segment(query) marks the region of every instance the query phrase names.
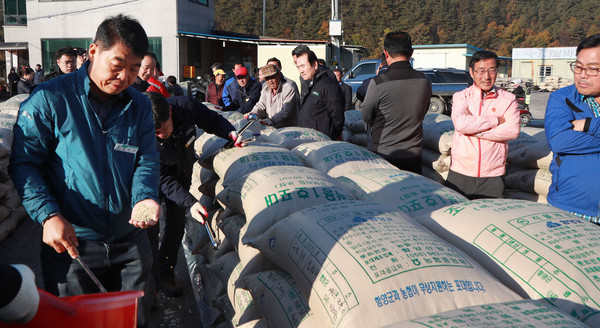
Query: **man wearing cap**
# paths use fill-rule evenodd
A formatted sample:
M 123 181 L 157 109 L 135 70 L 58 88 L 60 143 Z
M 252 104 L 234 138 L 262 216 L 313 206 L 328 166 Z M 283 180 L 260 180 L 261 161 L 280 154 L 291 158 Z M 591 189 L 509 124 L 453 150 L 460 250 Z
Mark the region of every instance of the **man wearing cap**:
M 286 79 L 275 65 L 265 65 L 259 70 L 266 81 L 262 89 L 259 100 L 250 113 L 255 113 L 260 119 L 268 118 L 272 121 L 274 126 L 278 128 L 296 125 L 296 116 L 299 106 L 299 99 L 298 90 L 296 84 Z
M 232 83 L 227 86 L 227 91 L 231 99 L 231 104 L 225 107 L 225 111 L 237 111 L 243 114 L 250 112 L 259 99 L 261 91 L 261 84 L 253 79 L 252 80 L 248 74 L 248 70 L 244 67 L 239 67 L 235 72 L 236 83 Z
M 206 94 L 205 101 L 225 108 L 222 97 L 222 92 L 223 94 L 225 80 L 227 75 L 223 69 L 216 69 L 213 73 L 216 79 L 208 85 Z
M 231 105 L 231 101 L 232 97 L 228 92 L 228 86 L 235 81 L 236 81 L 235 72 L 238 68 L 243 67 L 244 67 L 244 63 L 240 61 L 236 63 L 235 63 L 233 69 L 232 67 L 232 72 L 234 75 L 233 77 L 226 80 L 224 84 L 224 87 L 222 95 L 223 102 L 225 107 Z

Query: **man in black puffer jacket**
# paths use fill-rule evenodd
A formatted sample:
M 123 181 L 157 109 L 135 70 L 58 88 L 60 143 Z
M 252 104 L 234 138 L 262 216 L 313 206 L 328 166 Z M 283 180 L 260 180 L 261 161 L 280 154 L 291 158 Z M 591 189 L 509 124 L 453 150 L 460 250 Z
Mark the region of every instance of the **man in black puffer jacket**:
M 340 139 L 344 123 L 344 102 L 342 92 L 336 80 L 329 75 L 331 71 L 323 69 L 319 67 L 315 53 L 305 46 L 298 46 L 292 53 L 293 57 L 302 79 L 308 82 L 308 91 L 301 99 L 301 106 L 298 116 L 297 126 L 311 128 L 321 132 L 329 136 L 332 140 L 336 140 Z
M 190 210 L 192 218 L 204 223 L 203 215 L 207 215 L 206 211 L 189 191 L 190 187 L 193 167 L 195 161 L 194 144 L 196 137 L 196 126 L 208 132 L 226 139 L 238 140 L 235 128 L 231 123 L 216 112 L 208 109 L 205 105 L 190 97 L 180 96 L 165 98 L 157 93 L 149 92 L 144 94 L 151 100 L 157 139 L 157 147 L 160 153 L 160 196 L 166 206 L 166 224 L 158 254 L 159 276 L 154 278 L 158 280 L 158 287 L 164 291 L 166 296 L 173 297 L 181 296 L 182 290 L 174 280 L 174 268 L 176 264 L 178 252 L 184 232 L 186 211 Z M 158 225 L 148 231 L 154 251 L 158 246 Z M 236 142 L 236 147 L 241 145 Z

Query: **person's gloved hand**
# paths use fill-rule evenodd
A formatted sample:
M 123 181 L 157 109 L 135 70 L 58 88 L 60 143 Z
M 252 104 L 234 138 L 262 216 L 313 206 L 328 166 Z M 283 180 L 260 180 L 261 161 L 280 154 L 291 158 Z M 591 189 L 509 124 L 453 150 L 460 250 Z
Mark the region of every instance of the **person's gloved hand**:
M 237 131 L 234 130 L 229 133 L 229 138 L 235 142 L 234 145 L 237 147 L 242 147 L 243 145 L 243 139 L 240 135 L 239 137 Z
M 206 221 L 205 218 L 208 217 L 208 213 L 204 207 L 198 202 L 196 202 L 190 209 L 190 213 L 192 217 L 203 225 L 204 225 Z

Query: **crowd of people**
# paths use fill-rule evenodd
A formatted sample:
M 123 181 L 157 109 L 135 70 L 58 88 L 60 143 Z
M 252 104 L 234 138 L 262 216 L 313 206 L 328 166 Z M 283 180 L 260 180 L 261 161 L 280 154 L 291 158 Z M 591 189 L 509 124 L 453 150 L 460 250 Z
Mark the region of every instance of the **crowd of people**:
M 15 126 L 9 171 L 29 216 L 43 226 L 41 262 L 45 288 L 56 295 L 67 296 L 97 292 L 96 286 L 73 259 L 82 258 L 110 291 L 141 290 L 146 292 L 138 312 L 138 325 L 144 326 L 158 286 L 170 297 L 180 296 L 183 291 L 175 280 L 174 271 L 187 213 L 203 224 L 207 212 L 189 192 L 194 154 L 191 142 L 196 138 L 194 126 L 242 145 L 241 138 L 231 123 L 193 97 L 185 96 L 175 77 L 168 75 L 166 86 L 158 79 L 162 74 L 156 55 L 148 51 L 148 37 L 138 21 L 118 14 L 101 23 L 89 49 L 60 48 L 55 54 L 57 69 L 44 76 L 38 64 L 35 71 L 26 66 L 18 75 L 14 89 L 32 95 L 21 104 L 19 119 Z M 283 74 L 280 59 L 271 58 L 252 76 L 242 62 L 234 64 L 229 80 L 222 63 L 212 65 L 213 82 L 208 85 L 204 101 L 220 106 L 221 110 L 256 115 L 278 128 L 292 126 L 312 128 L 327 135 L 333 140 L 340 140 L 344 124 L 344 112 L 352 108 L 352 91 L 341 79 L 342 70 L 328 68 L 306 45 L 300 45 L 290 53 L 300 76 L 300 86 Z M 554 154 L 552 187 L 547 199 L 550 203 L 597 223 L 600 192 L 596 170 L 599 162 L 600 34 L 584 40 L 577 50 L 577 60 L 571 67 L 575 75 L 575 85 L 559 90 L 551 96 L 546 113 L 546 133 Z M 503 197 L 505 165 L 509 140 L 517 137 L 520 128 L 518 108 L 514 95 L 495 86 L 499 62 L 497 55 L 489 51 L 479 51 L 472 55 L 469 70 L 474 82 L 472 86 L 453 95 L 452 118 L 455 128 L 448 185 L 470 198 Z M 377 75 L 366 82 L 361 89 L 362 105 L 359 112 L 368 126 L 369 148 L 401 169 L 420 173 L 424 119 L 431 95 L 431 81 L 411 67 L 412 43 L 407 32 L 392 32 L 385 35 L 381 66 Z M 161 241 L 157 223 L 162 211 L 166 220 Z M 136 215 L 149 207 L 151 216 L 141 221 Z

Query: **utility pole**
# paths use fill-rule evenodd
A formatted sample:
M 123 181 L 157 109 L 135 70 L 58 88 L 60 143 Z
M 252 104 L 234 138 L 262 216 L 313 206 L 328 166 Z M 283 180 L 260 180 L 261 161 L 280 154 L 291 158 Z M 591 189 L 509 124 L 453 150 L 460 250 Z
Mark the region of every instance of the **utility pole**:
M 265 22 L 266 4 L 266 0 L 263 0 L 263 4 L 262 19 L 262 34 L 264 37 L 265 33 Z
M 334 56 L 333 60 L 338 68 L 342 67 L 341 66 L 340 49 L 342 33 L 342 23 L 340 19 L 339 10 L 339 0 L 332 0 L 331 5 L 331 19 L 329 23 L 329 26 L 331 41 L 334 46 Z

